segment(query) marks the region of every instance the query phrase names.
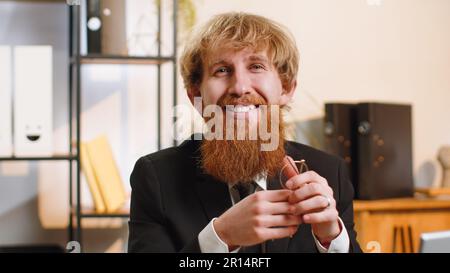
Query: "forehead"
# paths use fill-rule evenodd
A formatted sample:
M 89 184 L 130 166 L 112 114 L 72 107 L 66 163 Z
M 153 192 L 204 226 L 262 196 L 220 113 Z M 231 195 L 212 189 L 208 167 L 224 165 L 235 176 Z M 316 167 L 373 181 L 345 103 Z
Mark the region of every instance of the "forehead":
M 252 60 L 270 62 L 267 50 L 258 50 L 248 47 L 242 49 L 224 48 L 220 48 L 213 50 L 209 51 L 205 56 L 205 65 L 209 67 L 215 64 L 223 62 L 231 63 L 235 61 L 254 61 Z

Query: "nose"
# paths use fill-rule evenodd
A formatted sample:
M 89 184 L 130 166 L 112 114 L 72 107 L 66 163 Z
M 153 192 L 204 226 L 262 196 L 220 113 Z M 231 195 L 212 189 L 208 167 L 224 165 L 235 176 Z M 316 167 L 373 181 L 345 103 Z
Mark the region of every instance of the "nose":
M 251 81 L 249 77 L 246 73 L 247 72 L 243 71 L 235 70 L 233 74 L 230 82 L 230 86 L 228 92 L 232 95 L 236 97 L 240 97 L 244 95 L 252 93 L 251 92 Z

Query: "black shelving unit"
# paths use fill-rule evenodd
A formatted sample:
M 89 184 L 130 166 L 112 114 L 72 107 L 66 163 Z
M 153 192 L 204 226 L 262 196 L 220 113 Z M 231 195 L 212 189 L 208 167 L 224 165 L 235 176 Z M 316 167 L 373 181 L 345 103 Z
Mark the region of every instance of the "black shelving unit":
M 16 156 L 8 157 L 0 157 L 0 161 L 56 161 L 60 160 L 65 161 L 70 160 L 68 161 L 77 160 L 76 156 L 56 155 L 54 156 L 45 156 L 39 157 L 41 156 L 25 157 L 14 157 Z
M 172 9 L 173 29 L 173 52 L 171 56 L 161 56 L 161 17 L 162 9 L 159 5 L 157 14 L 158 18 L 157 33 L 157 55 L 144 57 L 105 55 L 97 54 L 81 55 L 80 51 L 81 21 L 81 14 L 80 9 L 85 7 L 75 5 L 69 7 L 69 50 L 70 54 L 69 59 L 69 120 L 75 120 L 69 127 L 70 142 L 76 145 L 70 145 L 69 152 L 72 156 L 70 161 L 69 198 L 70 211 L 68 232 L 70 241 L 78 241 L 82 248 L 82 219 L 87 218 L 129 218 L 129 211 L 118 211 L 114 213 L 98 213 L 93 209 L 89 210 L 85 210 L 81 208 L 80 174 L 81 170 L 80 165 L 80 156 L 78 152 L 80 150 L 81 130 L 81 98 L 82 94 L 81 85 L 81 66 L 84 64 L 122 64 L 157 65 L 157 118 L 157 148 L 161 150 L 161 65 L 165 63 L 172 63 L 173 67 L 173 106 L 177 105 L 177 67 L 176 63 L 177 57 L 177 22 L 178 0 L 172 0 L 173 10 Z M 176 145 L 175 139 L 172 145 Z
M 79 160 L 79 156 L 75 153 L 72 148 L 72 143 L 77 140 L 73 136 L 72 131 L 72 127 L 68 126 L 69 139 L 68 142 L 69 152 L 66 154 L 55 154 L 48 156 L 15 156 L 13 155 L 9 157 L 0 157 L 0 162 L 13 161 L 59 161 L 68 162 L 69 166 L 69 175 L 68 180 L 70 185 L 72 185 L 74 179 L 72 169 L 73 164 L 78 164 Z M 68 102 L 69 112 L 69 121 L 73 120 L 72 119 L 72 96 L 73 95 L 69 94 Z M 72 223 L 69 223 L 69 229 L 68 227 L 69 236 L 68 234 L 69 240 L 73 240 L 73 232 Z M 14 127 L 12 127 L 12 139 L 14 139 L 14 133 L 15 135 Z M 53 1 L 47 0 L 38 1 L 44 3 Z M 12 111 L 12 119 L 14 119 L 14 111 Z M 72 198 L 68 201 L 72 204 Z M 69 92 L 73 91 L 69 87 Z M 14 108 L 13 100 L 11 102 Z M 72 50 L 70 47 L 70 53 Z M 69 72 L 71 68 L 70 65 Z M 71 85 L 71 83 L 68 84 Z M 72 219 L 72 217 L 69 218 Z

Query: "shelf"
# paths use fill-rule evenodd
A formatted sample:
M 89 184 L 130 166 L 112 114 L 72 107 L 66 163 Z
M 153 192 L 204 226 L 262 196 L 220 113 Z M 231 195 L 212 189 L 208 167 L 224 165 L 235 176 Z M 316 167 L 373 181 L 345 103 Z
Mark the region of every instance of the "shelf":
M 122 208 L 124 209 L 120 209 L 114 212 L 106 213 L 99 213 L 97 212 L 93 209 L 82 209 L 82 211 L 80 215 L 80 217 L 85 218 L 129 218 L 129 208 Z
M 373 200 L 354 200 L 353 204 L 355 212 L 364 211 L 380 211 L 391 210 L 389 211 L 398 210 L 398 211 L 405 210 L 415 210 L 438 209 L 450 209 L 450 199 L 427 198 L 415 197 L 410 198 L 397 198 L 393 199 Z
M 178 0 L 172 0 L 173 35 L 173 53 L 168 56 L 161 56 L 161 36 L 157 38 L 158 43 L 153 56 L 128 56 L 125 54 L 110 54 L 80 53 L 81 41 L 86 33 L 81 33 L 86 26 L 82 19 L 82 12 L 79 6 L 70 6 L 69 19 L 69 50 L 70 56 L 68 60 L 69 70 L 69 105 L 73 106 L 68 113 L 75 112 L 76 124 L 75 133 L 79 136 L 83 127 L 81 124 L 82 104 L 81 96 L 83 87 L 82 82 L 83 74 L 82 65 L 91 65 L 155 65 L 170 64 L 173 76 L 173 88 L 172 107 L 177 106 L 177 78 L 176 74 L 177 70 L 177 20 Z M 123 220 L 129 219 L 130 215 L 129 201 L 122 208 L 112 212 L 99 213 L 94 207 L 85 207 L 81 204 L 81 178 L 80 180 L 81 164 L 77 164 L 77 168 L 75 172 L 76 178 L 76 185 L 72 184 L 70 179 L 69 196 L 73 197 L 69 201 L 70 210 L 69 225 L 69 239 L 78 241 L 83 246 L 82 235 L 83 229 L 88 227 L 85 223 L 106 222 L 104 223 L 117 222 L 123 224 Z M 157 68 L 157 80 L 155 81 L 156 91 L 155 98 L 150 101 L 157 101 L 157 127 L 158 147 L 161 148 L 161 105 L 162 81 L 161 76 L 163 71 Z M 162 32 L 161 29 L 161 15 L 163 10 L 160 5 L 157 5 L 157 32 L 159 36 Z M 74 139 L 76 144 L 79 144 L 80 136 Z M 79 163 L 80 159 L 78 155 L 75 160 Z
M 64 160 L 68 160 L 73 161 L 71 160 L 75 160 L 78 158 L 74 155 L 71 156 L 67 155 L 54 155 L 52 156 L 42 156 L 22 157 L 14 157 L 16 156 L 10 157 L 0 157 L 0 161 L 28 161 L 28 160 L 32 161 L 36 160 L 37 161 L 51 161 Z
M 146 57 L 130 56 L 106 55 L 89 54 L 91 55 L 85 55 L 80 57 L 80 63 L 83 64 L 127 64 L 148 65 L 163 64 L 169 62 L 175 61 L 175 58 L 172 56 L 165 57 L 159 56 L 148 56 Z M 76 64 L 76 58 L 71 58 L 71 64 Z
M 444 187 L 442 188 L 417 188 L 414 190 L 418 193 L 421 193 L 429 197 L 448 196 L 450 196 L 450 187 Z

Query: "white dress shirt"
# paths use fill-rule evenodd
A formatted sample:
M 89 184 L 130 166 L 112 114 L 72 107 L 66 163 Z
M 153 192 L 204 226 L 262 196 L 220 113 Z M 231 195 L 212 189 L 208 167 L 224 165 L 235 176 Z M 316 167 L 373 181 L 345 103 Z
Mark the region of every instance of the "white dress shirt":
M 213 218 L 205 228 L 198 234 L 199 245 L 202 253 L 229 253 L 228 245 L 220 239 L 215 230 L 213 223 L 216 218 Z M 321 245 L 319 241 L 313 233 L 312 234 L 317 248 L 320 253 L 349 253 L 349 237 L 347 232 L 345 226 L 340 218 L 338 218 L 341 228 L 341 233 L 333 240 L 331 242 L 328 249 Z M 254 180 L 258 186 L 256 191 L 265 190 L 267 189 L 267 182 L 266 177 L 262 176 Z M 235 189 L 229 186 L 229 190 L 231 199 L 233 205 L 240 201 L 239 194 Z M 240 248 L 239 248 L 231 252 L 232 253 L 238 252 Z

